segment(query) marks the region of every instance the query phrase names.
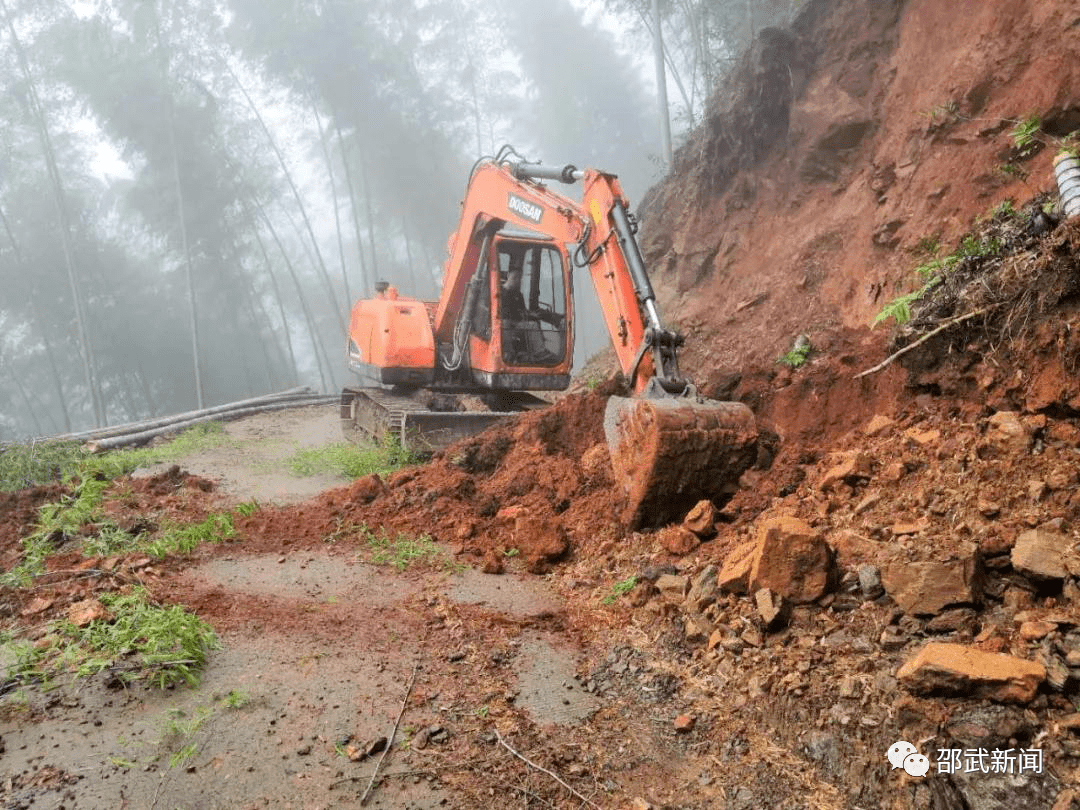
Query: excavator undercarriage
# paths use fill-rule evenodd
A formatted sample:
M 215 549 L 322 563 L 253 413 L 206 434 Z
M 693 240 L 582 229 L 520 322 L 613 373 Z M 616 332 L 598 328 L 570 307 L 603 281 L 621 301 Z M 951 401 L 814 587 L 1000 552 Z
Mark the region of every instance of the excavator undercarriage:
M 391 435 L 406 449 L 419 456 L 427 456 L 456 442 L 480 432 L 517 413 L 547 406 L 548 402 L 526 392 L 510 392 L 490 400 L 490 407 L 477 397 L 461 397 L 424 391 L 386 390 L 375 388 L 344 388 L 341 395 L 340 412 L 343 432 L 350 441 L 369 440 L 380 442 Z

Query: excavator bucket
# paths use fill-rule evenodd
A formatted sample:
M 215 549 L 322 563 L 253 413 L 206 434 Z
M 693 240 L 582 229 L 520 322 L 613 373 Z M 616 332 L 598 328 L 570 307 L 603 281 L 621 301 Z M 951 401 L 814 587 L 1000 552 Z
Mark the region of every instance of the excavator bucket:
M 742 403 L 705 400 L 687 397 L 629 398 L 612 396 L 608 401 L 605 412 L 604 429 L 616 481 L 626 491 L 628 502 L 624 519 L 631 529 L 656 527 L 681 518 L 701 499 L 717 500 L 732 493 L 741 474 L 753 464 L 756 458 L 757 429 L 752 411 Z

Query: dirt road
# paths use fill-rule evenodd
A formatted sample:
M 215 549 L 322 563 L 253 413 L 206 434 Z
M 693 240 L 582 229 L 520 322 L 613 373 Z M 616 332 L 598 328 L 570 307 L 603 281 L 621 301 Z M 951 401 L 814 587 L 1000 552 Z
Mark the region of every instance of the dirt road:
M 547 579 L 517 571 L 510 557 L 503 575 L 483 574 L 458 562 L 446 549 L 403 571 L 361 561 L 362 544 L 350 533 L 324 540 L 301 539 L 275 547 L 242 531 L 233 543 L 201 546 L 193 555 L 142 569 L 142 578 L 159 600 L 183 604 L 211 623 L 221 640 L 198 687 L 160 691 L 99 676 L 21 690 L 3 704 L 0 796 L 8 808 L 313 808 L 358 806 L 381 754 L 361 755 L 391 733 L 412 679 L 397 735 L 367 804 L 376 807 L 582 806 L 583 801 L 523 757 L 552 772 L 597 806 L 616 807 L 661 785 L 693 781 L 705 774 L 671 724 L 678 712 L 668 675 L 649 667 L 624 641 L 635 629 L 612 630 L 621 623 L 618 611 L 561 589 Z M 281 460 L 295 449 L 339 440 L 334 408 L 309 408 L 248 418 L 227 426 L 228 442 L 179 461 L 183 469 L 216 482 L 214 493 L 178 489 L 168 508 L 175 514 L 200 514 L 205 500 L 289 504 L 345 482 L 330 477 L 295 479 L 281 469 Z M 165 480 L 168 473 L 150 468 L 135 475 Z

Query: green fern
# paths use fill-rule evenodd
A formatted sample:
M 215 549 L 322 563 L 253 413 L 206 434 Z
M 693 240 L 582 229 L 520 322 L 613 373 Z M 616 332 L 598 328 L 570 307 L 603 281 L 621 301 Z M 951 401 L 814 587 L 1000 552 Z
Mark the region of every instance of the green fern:
M 895 320 L 897 325 L 902 325 L 910 321 L 912 317 L 910 306 L 922 296 L 926 289 L 925 287 L 910 293 L 895 298 L 878 313 L 871 323 L 871 328 L 875 327 L 880 323 L 891 318 Z
M 1037 136 L 1041 129 L 1041 120 L 1037 115 L 1033 115 L 1028 118 L 1018 123 L 1011 132 L 1011 136 L 1017 149 L 1023 150 L 1032 145 L 1036 141 Z

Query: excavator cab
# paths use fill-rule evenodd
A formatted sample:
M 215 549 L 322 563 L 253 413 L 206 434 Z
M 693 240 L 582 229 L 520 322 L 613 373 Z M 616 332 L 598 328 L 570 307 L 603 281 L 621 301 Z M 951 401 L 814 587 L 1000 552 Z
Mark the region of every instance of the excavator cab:
M 498 268 L 497 317 L 502 361 L 509 367 L 550 368 L 561 365 L 567 358 L 568 338 L 567 332 L 569 303 L 566 281 L 566 254 L 551 242 L 504 237 L 494 241 L 494 265 Z

